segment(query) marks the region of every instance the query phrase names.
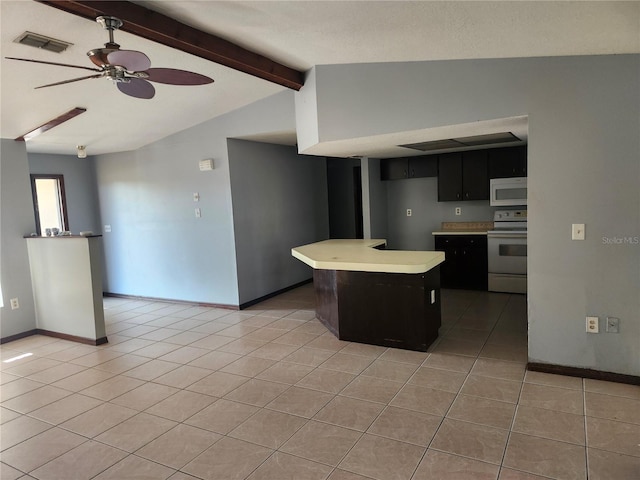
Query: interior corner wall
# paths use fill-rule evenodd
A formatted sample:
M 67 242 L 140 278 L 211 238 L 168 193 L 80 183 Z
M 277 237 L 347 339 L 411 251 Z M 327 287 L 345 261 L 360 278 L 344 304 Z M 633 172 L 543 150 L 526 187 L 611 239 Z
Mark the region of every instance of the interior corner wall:
M 316 66 L 314 83 L 320 107 L 316 110 L 320 143 L 525 115 L 529 123 L 528 151 L 529 192 L 528 271 L 529 361 L 640 376 L 640 244 L 640 135 L 640 55 L 605 55 L 593 56 L 440 61 L 429 62 Z M 600 316 L 602 332 L 606 315 L 620 318 L 620 334 L 586 334 L 584 318 L 588 315 Z M 586 241 L 571 241 L 572 223 L 586 223 Z
M 96 173 L 102 222 L 111 227 L 111 232 L 104 232 L 103 240 L 105 255 L 105 291 L 116 294 L 169 299 L 237 307 L 239 299 L 230 179 L 227 146 L 227 138 L 295 130 L 293 92 L 287 90 L 168 137 L 135 151 L 96 156 Z M 213 158 L 213 171 L 199 171 L 199 161 Z M 194 202 L 193 193 L 199 193 L 199 202 Z M 201 217 L 196 219 L 195 208 L 200 209 Z
M 66 206 L 69 224 L 66 228 L 76 235 L 82 231 L 101 232 L 101 226 L 95 175 L 95 163 L 93 157 L 89 157 L 82 159 L 72 155 L 64 155 L 28 153 L 29 170 L 31 174 L 62 174 L 64 178 Z
M 35 223 L 26 148 L 24 142 L 19 142 L 9 139 L 1 139 L 0 150 L 0 269 L 3 300 L 4 305 L 0 310 L 0 338 L 5 338 L 32 330 L 36 328 L 35 310 L 26 240 L 22 237 L 35 231 Z M 19 298 L 19 308 L 12 311 L 9 301 L 12 298 Z
M 329 225 L 326 162 L 325 158 L 299 155 L 294 147 L 241 140 L 229 139 L 228 145 L 236 256 L 240 305 L 312 278 L 312 269 L 290 255 L 293 247 L 327 239 L 329 235 Z
M 315 66 L 305 74 L 304 86 L 296 94 L 295 104 L 296 128 L 297 141 L 299 146 L 303 146 L 309 144 L 315 144 L 319 142 L 318 115 L 318 105 L 317 90 L 315 84 Z M 305 148 L 299 148 L 300 152 Z

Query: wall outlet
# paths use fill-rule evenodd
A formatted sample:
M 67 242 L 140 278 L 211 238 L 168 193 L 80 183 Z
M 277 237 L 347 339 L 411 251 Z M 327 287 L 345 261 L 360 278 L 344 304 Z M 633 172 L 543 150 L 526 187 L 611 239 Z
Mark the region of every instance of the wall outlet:
M 599 333 L 599 317 L 586 316 L 586 332 L 589 333 Z
M 407 209 L 406 212 L 407 217 L 411 217 L 412 215 L 412 209 Z
M 202 214 L 201 216 L 201 209 L 199 208 L 195 208 L 195 217 L 197 218 L 201 218 Z
M 194 202 L 198 202 L 200 200 L 200 196 L 198 192 L 194 192 L 193 195 L 193 200 Z
M 572 224 L 572 240 L 584 240 L 585 238 L 585 224 Z
M 111 231 L 111 225 L 104 225 L 104 232 L 106 233 L 110 233 Z
M 462 212 L 461 207 L 456 207 L 455 210 L 455 214 L 456 216 L 460 216 Z
M 19 309 L 19 302 L 18 298 L 11 298 L 10 301 L 11 308 L 12 310 Z
M 606 320 L 606 332 L 609 333 L 619 333 L 619 318 L 613 317 L 607 317 Z

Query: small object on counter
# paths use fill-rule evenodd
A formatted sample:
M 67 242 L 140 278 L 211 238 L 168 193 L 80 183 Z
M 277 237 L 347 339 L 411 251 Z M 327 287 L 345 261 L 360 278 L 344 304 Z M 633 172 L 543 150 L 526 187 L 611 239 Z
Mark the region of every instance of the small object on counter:
M 58 228 L 52 228 L 51 231 L 53 236 L 58 236 L 60 232 L 60 230 Z
M 84 237 L 91 236 L 93 235 L 93 231 L 82 231 L 81 230 L 80 235 Z
M 30 237 L 36 237 L 37 235 L 37 233 L 33 232 L 30 234 Z
M 62 236 L 70 236 L 72 235 L 71 231 L 64 231 L 59 234 Z
M 47 237 L 50 237 L 52 234 L 52 229 L 50 228 L 46 228 L 45 231 Z

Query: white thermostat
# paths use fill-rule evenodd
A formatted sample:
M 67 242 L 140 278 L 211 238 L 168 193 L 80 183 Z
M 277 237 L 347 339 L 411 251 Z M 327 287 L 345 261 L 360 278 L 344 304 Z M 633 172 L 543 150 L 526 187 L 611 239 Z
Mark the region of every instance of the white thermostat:
M 204 159 L 206 160 L 201 160 L 199 163 L 199 167 L 200 171 L 208 171 L 213 170 L 213 159 Z

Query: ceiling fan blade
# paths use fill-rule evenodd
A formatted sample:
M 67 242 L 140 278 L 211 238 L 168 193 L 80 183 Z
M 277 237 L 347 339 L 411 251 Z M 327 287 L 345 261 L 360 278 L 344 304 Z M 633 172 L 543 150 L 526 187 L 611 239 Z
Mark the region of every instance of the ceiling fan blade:
M 110 64 L 124 67 L 128 72 L 144 71 L 150 68 L 151 62 L 149 58 L 142 52 L 130 50 L 115 50 L 107 55 L 107 58 Z
M 99 74 L 98 74 L 81 77 L 63 81 L 58 82 L 40 86 L 34 88 L 37 89 L 44 88 L 59 85 L 75 82 L 87 79 L 94 78 L 98 78 L 103 77 L 103 73 Z
M 117 86 L 120 91 L 125 94 L 136 98 L 147 99 L 153 98 L 155 94 L 155 89 L 151 83 L 143 79 L 137 78 L 129 78 L 127 82 L 117 82 Z
M 202 85 L 212 83 L 215 81 L 214 80 L 204 75 L 192 72 L 177 69 L 165 68 L 150 68 L 144 72 L 148 75 L 147 80 L 160 83 L 175 85 Z
M 75 68 L 83 69 L 93 71 L 98 71 L 98 72 L 102 71 L 101 69 L 83 66 L 74 65 L 45 61 L 29 59 L 18 58 L 14 57 L 4 57 L 7 59 L 37 63 L 51 65 L 61 66 Z

